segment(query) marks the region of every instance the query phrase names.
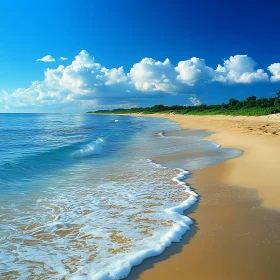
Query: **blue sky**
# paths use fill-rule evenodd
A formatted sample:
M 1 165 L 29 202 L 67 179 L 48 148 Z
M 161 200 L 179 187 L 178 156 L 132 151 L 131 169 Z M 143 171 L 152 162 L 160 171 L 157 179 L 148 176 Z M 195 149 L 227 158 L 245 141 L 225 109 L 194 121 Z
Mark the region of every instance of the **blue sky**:
M 144 0 L 139 1 L 125 0 L 60 0 L 24 1 L 2 0 L 0 4 L 0 36 L 0 112 L 81 112 L 92 109 L 154 105 L 159 103 L 170 104 L 214 103 L 225 102 L 231 97 L 244 98 L 249 95 L 273 96 L 280 87 L 279 16 L 280 5 L 279 1 L 199 0 L 172 1 Z M 51 57 L 56 61 L 43 62 Z M 63 56 L 68 60 L 59 60 Z M 47 56 L 43 61 L 37 61 Z

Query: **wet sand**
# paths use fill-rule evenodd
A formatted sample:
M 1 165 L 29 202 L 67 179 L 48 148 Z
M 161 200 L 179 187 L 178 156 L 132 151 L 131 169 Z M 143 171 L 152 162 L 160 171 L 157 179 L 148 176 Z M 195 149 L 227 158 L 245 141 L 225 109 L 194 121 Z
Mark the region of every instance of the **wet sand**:
M 237 279 L 242 280 L 259 279 L 280 280 L 280 159 L 280 116 L 249 117 L 199 116 L 185 116 L 170 115 L 164 116 L 179 123 L 182 128 L 201 129 L 207 129 L 216 133 L 208 138 L 226 147 L 237 148 L 245 151 L 242 156 L 193 172 L 192 178 L 187 180 L 200 196 L 200 202 L 186 213 L 194 222 L 192 229 L 186 234 L 181 242 L 173 245 L 160 256 L 146 260 L 139 266 L 134 268 L 128 279 L 205 279 L 226 280 Z
M 182 128 L 201 129 L 207 129 L 216 133 L 207 138 L 225 147 L 236 148 L 244 151 L 243 156 L 227 161 L 217 167 L 223 166 L 227 165 L 227 171 L 219 175 L 218 182 L 228 184 L 232 184 L 247 187 L 252 187 L 257 189 L 259 195 L 262 199 L 262 206 L 267 208 L 280 209 L 280 118 L 280 114 L 268 116 L 254 117 L 211 116 L 187 116 L 167 115 L 168 119 L 178 122 Z M 212 181 L 212 178 L 207 179 Z

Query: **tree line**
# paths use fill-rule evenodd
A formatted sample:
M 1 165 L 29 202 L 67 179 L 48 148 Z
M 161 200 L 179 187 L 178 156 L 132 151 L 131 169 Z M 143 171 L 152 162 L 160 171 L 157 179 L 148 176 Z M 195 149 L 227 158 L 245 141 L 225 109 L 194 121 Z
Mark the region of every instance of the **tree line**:
M 249 96 L 244 100 L 240 101 L 236 99 L 231 98 L 228 103 L 224 103 L 213 105 L 208 105 L 204 104 L 193 106 L 185 106 L 179 105 L 167 106 L 159 104 L 151 107 L 139 107 L 127 109 L 122 109 L 122 108 L 110 110 L 105 110 L 91 111 L 86 113 L 105 114 L 120 114 L 141 113 L 145 114 L 164 113 L 190 114 L 195 115 L 218 115 L 216 114 L 225 115 L 265 115 L 269 114 L 280 113 L 280 90 L 277 91 L 276 97 L 266 98 L 259 98 L 259 99 L 255 96 Z

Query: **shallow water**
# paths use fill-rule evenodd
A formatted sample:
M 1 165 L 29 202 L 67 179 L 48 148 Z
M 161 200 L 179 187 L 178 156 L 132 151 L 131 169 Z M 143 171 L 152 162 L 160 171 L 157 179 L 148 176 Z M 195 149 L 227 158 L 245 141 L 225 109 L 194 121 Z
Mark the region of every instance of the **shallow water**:
M 159 132 L 178 131 L 177 125 L 164 119 L 124 116 L 41 114 L 1 114 L 0 125 L 0 266 L 0 279 L 118 279 L 127 275 L 133 265 L 139 264 L 144 258 L 159 254 L 174 241 L 178 241 L 188 228 L 192 221 L 181 212 L 195 202 L 197 195 L 182 181 L 189 174 L 178 167 L 193 170 L 239 155 L 240 151 L 229 149 L 221 149 L 216 143 L 202 139 L 206 132 L 190 131 L 185 135 Z M 183 160 L 171 159 L 173 154 L 184 154 Z M 152 159 L 165 165 L 154 163 Z

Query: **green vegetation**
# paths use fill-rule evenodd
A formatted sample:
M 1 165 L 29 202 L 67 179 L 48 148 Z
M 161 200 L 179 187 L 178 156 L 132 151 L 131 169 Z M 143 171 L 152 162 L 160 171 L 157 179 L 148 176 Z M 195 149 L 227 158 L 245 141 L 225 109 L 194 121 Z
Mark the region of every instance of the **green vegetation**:
M 191 115 L 236 115 L 256 116 L 272 114 L 276 113 L 280 113 L 280 89 L 277 93 L 277 97 L 273 98 L 262 98 L 258 99 L 254 96 L 247 97 L 245 100 L 241 101 L 231 98 L 227 104 L 223 103 L 219 105 L 208 105 L 204 104 L 196 106 L 184 106 L 176 105 L 172 106 L 156 105 L 151 107 L 141 108 L 122 109 L 106 110 L 100 110 L 92 112 L 88 112 L 86 113 L 107 114 L 120 114 L 141 113 L 145 114 L 164 113 L 188 114 Z

